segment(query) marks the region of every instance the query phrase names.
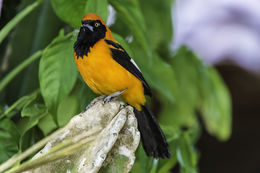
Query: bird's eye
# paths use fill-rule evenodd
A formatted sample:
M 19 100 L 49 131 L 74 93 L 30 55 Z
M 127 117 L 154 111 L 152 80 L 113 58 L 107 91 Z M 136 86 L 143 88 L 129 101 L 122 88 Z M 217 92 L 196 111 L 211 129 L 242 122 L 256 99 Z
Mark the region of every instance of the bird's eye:
M 100 25 L 101 24 L 96 22 L 95 25 L 95 27 L 99 27 Z

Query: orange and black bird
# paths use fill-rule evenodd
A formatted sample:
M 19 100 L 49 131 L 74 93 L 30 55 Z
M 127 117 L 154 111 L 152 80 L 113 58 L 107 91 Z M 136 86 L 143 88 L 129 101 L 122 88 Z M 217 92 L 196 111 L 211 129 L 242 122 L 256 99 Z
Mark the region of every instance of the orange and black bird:
M 81 27 L 76 41 L 74 45 L 74 59 L 81 75 L 86 83 L 95 93 L 108 96 L 104 100 L 104 102 L 109 102 L 112 97 L 120 96 L 130 105 L 134 107 L 134 112 L 138 122 L 138 128 L 141 134 L 141 138 L 144 149 L 148 156 L 152 156 L 156 158 L 170 158 L 170 154 L 167 141 L 162 131 L 152 113 L 147 106 L 145 95 L 152 95 L 151 90 L 148 84 L 145 80 L 139 68 L 133 60 L 129 56 L 122 46 L 114 39 L 110 30 L 99 16 L 93 13 L 89 13 L 83 17 Z

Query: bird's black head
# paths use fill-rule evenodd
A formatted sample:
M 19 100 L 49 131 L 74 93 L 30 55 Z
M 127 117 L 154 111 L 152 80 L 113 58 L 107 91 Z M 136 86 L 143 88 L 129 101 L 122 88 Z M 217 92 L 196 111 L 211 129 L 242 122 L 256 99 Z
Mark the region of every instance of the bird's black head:
M 76 53 L 77 57 L 79 57 L 83 58 L 83 56 L 88 54 L 89 50 L 90 47 L 94 47 L 92 46 L 101 39 L 105 37 L 106 33 L 106 26 L 99 20 L 84 20 L 82 21 L 82 25 L 81 27 L 78 35 L 77 40 L 74 45 L 74 49 Z

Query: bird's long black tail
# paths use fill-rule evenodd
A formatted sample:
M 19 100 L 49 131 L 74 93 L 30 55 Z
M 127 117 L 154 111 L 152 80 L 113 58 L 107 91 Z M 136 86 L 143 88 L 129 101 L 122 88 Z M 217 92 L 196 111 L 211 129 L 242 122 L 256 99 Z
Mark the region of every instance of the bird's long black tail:
M 152 156 L 156 158 L 170 158 L 170 154 L 168 144 L 164 135 L 155 118 L 152 113 L 147 106 L 143 106 L 141 111 L 134 109 L 134 112 L 138 122 L 138 128 L 141 134 L 141 138 L 143 147 L 145 151 L 148 156 Z

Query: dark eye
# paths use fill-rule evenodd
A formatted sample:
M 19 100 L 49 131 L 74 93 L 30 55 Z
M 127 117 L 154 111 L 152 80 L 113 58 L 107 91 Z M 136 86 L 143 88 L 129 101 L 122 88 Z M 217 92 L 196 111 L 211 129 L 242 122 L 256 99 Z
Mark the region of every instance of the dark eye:
M 99 27 L 100 25 L 101 24 L 97 22 L 93 25 L 95 25 L 95 27 Z

